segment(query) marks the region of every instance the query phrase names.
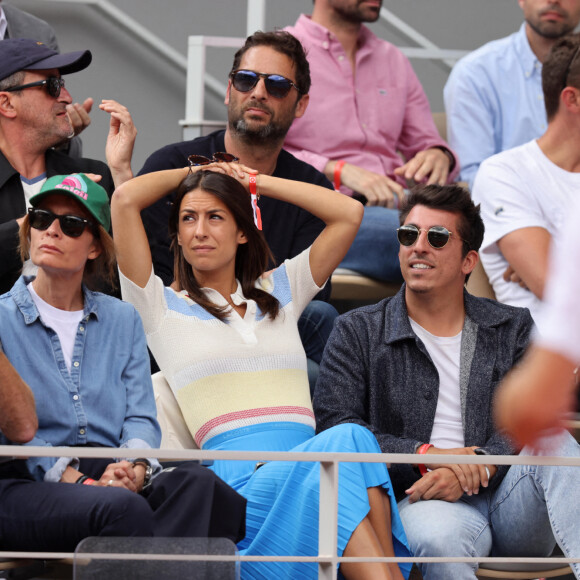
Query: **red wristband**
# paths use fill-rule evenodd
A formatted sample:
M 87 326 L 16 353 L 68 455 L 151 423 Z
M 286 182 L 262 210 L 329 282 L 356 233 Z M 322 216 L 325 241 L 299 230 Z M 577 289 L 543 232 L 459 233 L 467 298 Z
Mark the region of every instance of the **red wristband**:
M 249 174 L 249 187 L 251 198 L 251 203 L 253 214 L 254 221 L 255 225 L 258 230 L 262 230 L 262 226 L 261 213 L 260 209 L 258 205 L 259 194 L 257 190 L 257 174 Z
M 340 160 L 335 163 L 334 170 L 334 188 L 337 192 L 338 191 L 340 190 L 341 182 L 341 176 L 342 170 L 346 162 L 347 161 L 341 160 Z
M 90 478 L 88 478 L 83 481 L 82 482 L 83 485 L 93 485 L 95 482 L 95 480 Z
M 428 443 L 426 443 L 421 445 L 418 449 L 416 453 L 419 454 L 426 454 L 428 450 L 429 449 L 435 445 Z M 417 466 L 421 475 L 425 475 L 428 471 L 424 464 L 418 464 Z

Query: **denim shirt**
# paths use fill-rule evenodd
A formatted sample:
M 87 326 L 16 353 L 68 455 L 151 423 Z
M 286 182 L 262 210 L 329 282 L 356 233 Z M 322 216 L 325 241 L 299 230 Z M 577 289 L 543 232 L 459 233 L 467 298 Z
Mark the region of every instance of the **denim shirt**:
M 7 357 L 34 393 L 39 423 L 39 428 L 35 438 L 27 445 L 42 446 L 77 446 L 91 444 L 108 447 L 145 448 L 159 447 L 161 438 L 160 429 L 156 419 L 156 409 L 150 373 L 150 366 L 145 337 L 140 317 L 132 306 L 115 298 L 83 288 L 84 296 L 84 315 L 77 328 L 70 373 L 66 366 L 59 338 L 54 330 L 44 324 L 27 288 L 33 278 L 21 276 L 11 290 L 0 297 L 0 344 Z M 71 460 L 66 458 L 30 458 L 27 465 L 36 480 L 58 481 Z M 7 444 L 6 440 L 0 433 L 0 443 Z

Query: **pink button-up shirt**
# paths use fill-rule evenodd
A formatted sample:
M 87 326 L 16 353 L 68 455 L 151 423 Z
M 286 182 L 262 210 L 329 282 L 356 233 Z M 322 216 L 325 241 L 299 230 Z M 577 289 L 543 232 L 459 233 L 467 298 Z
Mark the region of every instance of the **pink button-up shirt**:
M 404 179 L 395 177 L 392 171 L 404 163 L 397 151 L 409 160 L 418 152 L 434 147 L 450 148 L 439 134 L 434 123 L 426 95 L 407 58 L 393 45 L 378 38 L 365 26 L 360 27 L 359 48 L 356 54 L 356 76 L 341 44 L 331 32 L 302 14 L 294 26 L 285 29 L 301 41 L 307 53 L 311 71 L 312 82 L 309 104 L 304 117 L 294 120 L 283 147 L 296 156 L 322 171 L 329 160 L 343 160 L 373 172 L 387 175 L 405 185 Z M 449 178 L 450 182 L 459 171 L 456 157 L 456 166 Z M 343 193 L 352 193 L 343 187 Z

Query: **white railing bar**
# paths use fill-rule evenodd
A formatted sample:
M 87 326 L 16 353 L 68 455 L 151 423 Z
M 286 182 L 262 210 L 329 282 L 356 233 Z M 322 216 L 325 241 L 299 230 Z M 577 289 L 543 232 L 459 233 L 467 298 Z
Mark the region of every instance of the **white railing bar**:
M 0 446 L 0 456 L 29 457 L 64 457 L 109 458 L 113 456 L 120 458 L 132 458 L 140 456 L 154 457 L 164 460 L 227 460 L 333 462 L 382 463 L 416 464 L 418 460 L 417 454 L 377 453 L 312 452 L 237 451 L 186 449 L 139 449 L 96 447 L 48 447 L 12 445 Z M 521 455 L 438 455 L 429 455 L 429 464 L 443 464 L 447 463 L 462 464 L 529 465 L 547 465 L 580 466 L 580 457 Z
M 471 51 L 450 49 L 430 48 L 403 47 L 399 47 L 402 52 L 409 58 L 414 59 L 421 59 L 442 60 L 451 62 L 455 62 L 466 55 Z
M 187 72 L 187 58 L 180 52 L 175 49 L 158 36 L 151 30 L 143 26 L 127 13 L 118 8 L 108 0 L 51 0 L 53 1 L 82 4 L 90 5 L 103 14 L 107 16 L 119 26 L 129 32 L 143 43 L 152 49 L 169 62 L 174 65 L 183 72 Z
M 247 21 L 246 28 L 247 36 L 249 36 L 258 30 L 265 31 L 266 11 L 266 4 L 265 0 L 248 0 L 247 9 Z
M 383 7 L 381 7 L 380 14 L 381 18 L 388 22 L 388 24 L 394 27 L 403 34 L 423 48 L 438 49 L 439 47 L 413 27 L 389 10 Z M 443 62 L 451 69 L 454 64 L 454 60 L 444 59 Z
M 146 560 L 189 561 L 207 561 L 274 562 L 297 562 L 320 563 L 343 563 L 379 562 L 392 563 L 469 563 L 492 564 L 548 564 L 559 565 L 580 563 L 580 558 L 550 557 L 410 557 L 339 557 L 333 558 L 322 556 L 256 556 L 233 554 L 216 555 L 188 554 L 118 553 L 81 552 L 77 554 L 73 552 L 40 552 L 0 551 L 0 558 L 7 558 L 14 559 L 18 558 L 35 559 L 67 559 L 78 558 L 85 560 L 90 558 L 108 560 L 130 560 L 135 559 Z

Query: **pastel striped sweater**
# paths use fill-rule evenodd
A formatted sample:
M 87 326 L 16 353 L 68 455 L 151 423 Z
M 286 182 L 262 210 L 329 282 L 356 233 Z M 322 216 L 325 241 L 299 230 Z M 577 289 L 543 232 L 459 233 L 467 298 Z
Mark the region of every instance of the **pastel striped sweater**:
M 142 317 L 148 344 L 162 372 L 173 390 L 189 429 L 200 449 L 210 438 L 233 429 L 265 422 L 290 421 L 315 426 L 306 369 L 306 358 L 298 332 L 297 321 L 304 308 L 320 289 L 313 281 L 309 265 L 309 248 L 294 258 L 286 261 L 268 277 L 257 280 L 256 285 L 275 296 L 281 304 L 280 313 L 274 321 L 262 315 L 254 300 L 244 299 L 239 283 L 236 293 L 230 296 L 236 305 L 245 302 L 247 307 L 244 319 L 231 309 L 226 323 L 218 320 L 184 294 L 163 286 L 161 279 L 152 274 L 145 288 L 140 288 L 120 274 L 122 297 L 134 305 Z M 206 295 L 217 305 L 228 304 L 219 293 L 205 288 Z

